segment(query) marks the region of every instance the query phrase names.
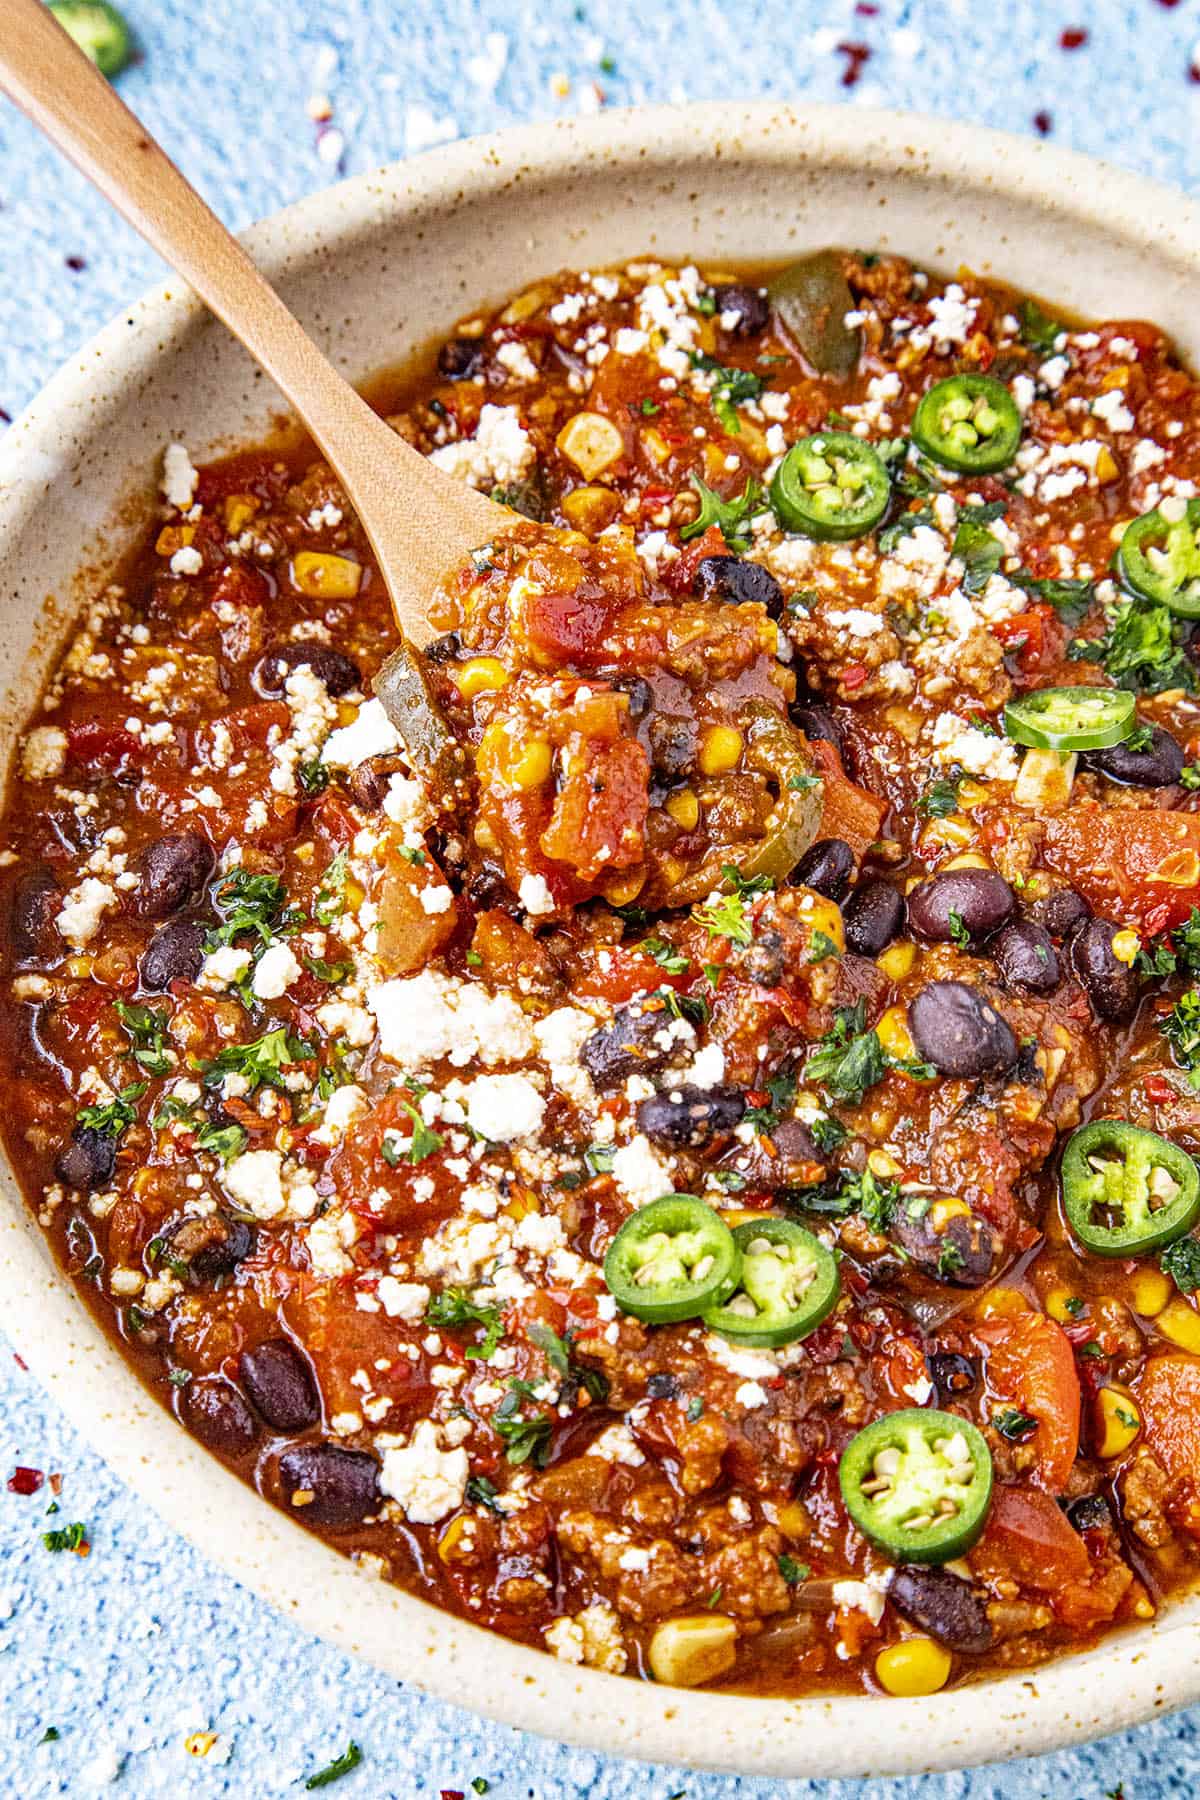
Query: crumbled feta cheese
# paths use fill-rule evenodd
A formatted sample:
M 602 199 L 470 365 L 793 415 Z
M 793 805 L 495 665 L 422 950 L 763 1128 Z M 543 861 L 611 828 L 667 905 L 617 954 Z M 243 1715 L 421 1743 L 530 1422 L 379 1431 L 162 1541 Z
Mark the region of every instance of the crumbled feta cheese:
M 639 1207 L 673 1190 L 672 1165 L 660 1156 L 645 1135 L 640 1133 L 614 1153 L 612 1171 L 615 1182 L 623 1197 L 635 1207 Z
M 510 994 L 491 995 L 481 986 L 427 970 L 414 977 L 393 979 L 368 990 L 366 1000 L 378 1023 L 382 1055 L 403 1067 L 418 1069 L 444 1057 L 459 1067 L 477 1057 L 487 1065 L 521 1060 L 532 1053 L 534 1043 L 531 1023 Z
M 485 404 L 481 410 L 475 437 L 442 446 L 432 451 L 429 460 L 445 472 L 480 489 L 517 482 L 527 473 L 535 458 L 534 444 L 520 423 L 517 408 Z
M 377 1297 L 388 1317 L 398 1318 L 402 1323 L 415 1324 L 423 1323 L 431 1292 L 430 1287 L 422 1283 L 403 1282 L 390 1275 L 386 1275 L 379 1280 L 376 1289 Z
M 502 1074 L 478 1077 L 467 1086 L 464 1096 L 468 1124 L 490 1142 L 506 1143 L 534 1135 L 540 1128 L 545 1112 L 545 1102 L 526 1076 L 519 1074 Z
M 1099 418 L 1115 433 L 1131 432 L 1135 425 L 1134 416 L 1126 404 L 1123 391 L 1117 387 L 1101 393 L 1092 403 L 1091 410 L 1093 416 Z
M 192 464 L 187 448 L 182 443 L 172 443 L 167 446 L 164 456 L 161 489 L 169 505 L 181 511 L 187 511 L 192 505 L 199 478 L 198 472 Z
M 251 984 L 252 993 L 261 1000 L 280 998 L 303 973 L 302 967 L 289 946 L 281 942 L 273 942 L 263 953 L 255 969 Z
M 57 727 L 39 726 L 29 732 L 22 745 L 21 766 L 23 776 L 30 780 L 52 779 L 61 775 L 66 763 L 68 744 L 66 733 Z
M 286 1210 L 282 1182 L 282 1158 L 279 1151 L 265 1149 L 244 1152 L 229 1163 L 224 1172 L 223 1180 L 228 1193 L 258 1219 L 267 1221 L 278 1217 Z
M 427 915 L 434 916 L 445 913 L 452 908 L 454 898 L 452 889 L 443 883 L 424 887 L 418 890 L 418 899 L 423 910 Z
M 869 1572 L 863 1580 L 843 1580 L 834 1583 L 831 1592 L 834 1605 L 861 1611 L 876 1626 L 882 1617 L 888 1588 L 892 1578 L 892 1570 L 878 1572 Z
M 360 706 L 355 718 L 350 725 L 334 730 L 326 740 L 321 753 L 321 763 L 334 767 L 353 768 L 371 757 L 394 754 L 402 748 L 401 740 L 378 699 L 371 699 Z
M 96 935 L 105 912 L 118 904 L 118 895 L 113 887 L 93 877 L 87 877 L 67 894 L 62 907 L 56 916 L 55 923 L 58 932 L 73 948 L 81 949 L 87 946 Z
M 545 1643 L 558 1659 L 574 1664 L 581 1664 L 615 1674 L 622 1674 L 627 1666 L 627 1656 L 618 1616 L 606 1602 L 597 1602 L 572 1617 L 564 1616 L 554 1621 L 544 1632 Z
M 539 371 L 525 344 L 514 340 L 501 343 L 496 349 L 495 354 L 496 361 L 514 378 L 521 381 L 532 381 L 536 379 Z
M 384 1451 L 379 1481 L 382 1492 L 398 1503 L 411 1523 L 432 1525 L 439 1522 L 462 1504 L 469 1472 L 467 1451 L 460 1447 L 442 1449 L 437 1426 L 429 1420 L 422 1420 L 416 1426 L 409 1444 L 400 1448 L 389 1448 Z
M 203 557 L 197 549 L 190 545 L 185 545 L 176 550 L 170 558 L 169 567 L 171 574 L 182 577 L 192 576 L 201 573 L 203 566 Z
M 1013 745 L 1004 738 L 983 731 L 953 714 L 943 712 L 934 723 L 933 738 L 936 759 L 944 765 L 958 764 L 969 773 L 989 779 L 1015 780 L 1018 770 L 1018 759 Z
M 555 902 L 545 879 L 541 874 L 528 874 L 522 878 L 518 890 L 518 897 L 521 905 L 527 913 L 533 916 L 540 916 L 552 913 L 555 909 Z

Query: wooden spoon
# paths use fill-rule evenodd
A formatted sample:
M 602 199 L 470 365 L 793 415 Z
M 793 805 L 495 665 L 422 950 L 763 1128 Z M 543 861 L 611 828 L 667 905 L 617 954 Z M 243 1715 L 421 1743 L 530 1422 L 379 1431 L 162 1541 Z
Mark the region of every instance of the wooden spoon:
M 438 581 L 474 548 L 514 522 L 514 515 L 475 490 L 442 474 L 384 423 L 324 357 L 236 241 L 40 0 L 6 0 L 0 44 L 0 87 L 197 292 L 272 379 L 335 471 L 371 543 L 401 631 L 419 645 L 431 637 L 426 611 Z

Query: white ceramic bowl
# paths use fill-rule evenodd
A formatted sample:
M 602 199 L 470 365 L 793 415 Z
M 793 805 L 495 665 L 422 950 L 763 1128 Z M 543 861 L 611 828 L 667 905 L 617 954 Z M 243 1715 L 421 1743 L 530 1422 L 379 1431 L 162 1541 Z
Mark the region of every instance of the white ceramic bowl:
M 247 234 L 256 257 L 318 340 L 352 378 L 365 378 L 450 326 L 459 315 L 560 267 L 599 267 L 643 253 L 724 260 L 782 257 L 828 243 L 897 250 L 944 272 L 964 263 L 1091 316 L 1153 318 L 1200 361 L 1200 211 L 1183 197 L 1125 173 L 1028 141 L 948 123 L 848 109 L 721 105 L 598 115 L 455 145 L 317 194 Z M 55 1268 L 8 1172 L 0 1176 L 0 1315 L 16 1346 L 72 1419 L 136 1491 L 218 1563 L 297 1622 L 403 1678 L 505 1721 L 600 1750 L 763 1776 L 863 1776 L 944 1768 L 1033 1753 L 1103 1734 L 1200 1698 L 1200 1597 L 1083 1655 L 918 1701 L 853 1698 L 771 1701 L 674 1690 L 579 1669 L 504 1641 L 363 1576 L 228 1474 L 149 1398 Z M 163 444 L 181 438 L 199 459 L 265 433 L 279 407 L 274 393 L 220 326 L 174 281 L 138 302 L 70 360 L 0 445 L 0 679 L 7 688 L 2 747 L 6 755 L 80 597 L 81 564 L 94 584 L 119 549 L 155 479 Z

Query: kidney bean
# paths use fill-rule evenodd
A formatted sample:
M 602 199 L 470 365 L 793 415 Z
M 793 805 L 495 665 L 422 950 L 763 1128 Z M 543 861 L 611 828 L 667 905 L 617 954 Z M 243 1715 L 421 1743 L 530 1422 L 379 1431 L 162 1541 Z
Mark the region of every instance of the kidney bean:
M 674 1021 L 662 1007 L 648 1007 L 639 1002 L 633 1002 L 617 1009 L 611 1024 L 602 1027 L 584 1041 L 580 1051 L 580 1059 L 596 1086 L 603 1091 L 618 1087 L 632 1074 L 651 1074 L 666 1062 L 679 1045 L 671 1029 Z
M 784 596 L 780 584 L 762 564 L 730 555 L 718 555 L 704 558 L 697 566 L 692 591 L 703 600 L 738 604 L 754 602 L 761 603 L 772 617 L 778 617 L 783 610 Z
M 1042 994 L 1052 992 L 1061 981 L 1061 970 L 1051 935 L 1044 927 L 1029 920 L 1017 920 L 1006 925 L 996 937 L 990 947 L 998 972 L 1006 987 L 1019 992 Z
M 1094 1013 L 1102 1020 L 1115 1023 L 1127 1022 L 1136 1010 L 1140 991 L 1138 977 L 1133 968 L 1120 961 L 1113 952 L 1112 941 L 1120 927 L 1108 920 L 1094 917 L 1085 922 L 1074 934 L 1070 947 L 1071 966 L 1086 991 Z
M 143 987 L 150 992 L 165 992 L 176 979 L 194 981 L 198 976 L 205 960 L 204 944 L 205 930 L 199 921 L 178 919 L 164 924 L 152 937 L 139 962 L 139 977 Z
M 976 989 L 957 981 L 935 981 L 923 989 L 908 1006 L 908 1024 L 920 1056 L 945 1075 L 961 1078 L 974 1078 L 1010 1067 L 1017 1060 L 1018 1044 L 1010 1027 Z
M 250 1400 L 267 1423 L 277 1430 L 291 1433 L 303 1431 L 316 1422 L 320 1415 L 320 1400 L 309 1364 L 299 1349 L 287 1338 L 277 1337 L 243 1352 L 239 1360 L 239 1373 Z
M 768 297 L 747 284 L 717 284 L 712 290 L 716 313 L 722 329 L 730 336 L 741 339 L 760 335 L 766 328 L 771 317 Z
M 848 891 L 853 878 L 855 862 L 854 854 L 849 844 L 838 838 L 828 838 L 815 841 L 801 858 L 790 878 L 791 884 L 808 886 L 823 896 L 836 902 L 840 901 Z
M 254 671 L 257 687 L 264 695 L 274 695 L 283 691 L 288 677 L 299 667 L 308 667 L 315 678 L 323 683 L 330 695 L 340 696 L 362 685 L 362 675 L 359 667 L 350 657 L 330 647 L 311 640 L 298 640 L 271 647 L 261 658 Z
M 980 1361 L 955 1352 L 931 1352 L 926 1354 L 926 1364 L 940 1404 L 960 1399 L 976 1387 L 980 1377 Z
M 1185 761 L 1184 752 L 1174 737 L 1163 728 L 1156 725 L 1143 728 L 1149 732 L 1149 741 L 1144 748 L 1136 749 L 1125 743 L 1083 753 L 1080 758 L 1081 766 L 1096 773 L 1117 784 L 1148 788 L 1172 785 L 1177 782 Z
M 819 701 L 809 700 L 798 700 L 788 709 L 791 720 L 810 741 L 824 740 L 832 743 L 841 753 L 843 749 L 843 736 L 841 728 L 829 707 Z
M 902 1616 L 953 1650 L 965 1654 L 980 1654 L 990 1649 L 993 1633 L 983 1592 L 943 1568 L 910 1565 L 898 1568 L 888 1589 L 888 1599 Z
M 207 839 L 197 832 L 187 831 L 163 836 L 148 844 L 138 859 L 140 876 L 135 902 L 136 909 L 141 916 L 150 919 L 165 919 L 189 904 L 201 893 L 215 866 L 215 854 Z
M 702 1089 L 689 1083 L 646 1097 L 637 1107 L 638 1128 L 652 1141 L 678 1148 L 696 1148 L 707 1143 L 715 1136 L 733 1131 L 740 1122 L 746 1109 L 745 1093 L 728 1085 Z
M 258 1428 L 249 1407 L 237 1389 L 229 1381 L 215 1377 L 191 1380 L 182 1391 L 178 1407 L 185 1423 L 210 1449 L 227 1456 L 235 1456 L 249 1449 L 258 1435 Z
M 903 931 L 907 913 L 905 898 L 886 881 L 875 879 L 863 884 L 850 895 L 842 910 L 847 949 L 860 956 L 875 958 Z
M 248 1222 L 222 1212 L 207 1215 L 193 1215 L 180 1220 L 163 1234 L 171 1259 L 186 1264 L 189 1274 L 198 1281 L 212 1281 L 232 1273 L 243 1260 L 252 1254 L 256 1246 L 256 1232 Z
M 1027 910 L 1029 918 L 1046 929 L 1054 938 L 1064 942 L 1091 914 L 1091 908 L 1085 899 L 1071 888 L 1062 888 L 1032 903 Z
M 998 874 L 987 869 L 963 868 L 937 874 L 919 884 L 908 895 L 908 917 L 913 928 L 929 940 L 943 942 L 954 941 L 964 930 L 974 945 L 980 943 L 1003 925 L 1011 916 L 1015 906 L 1013 888 Z
M 437 359 L 438 372 L 445 380 L 458 381 L 473 378 L 481 371 L 483 360 L 483 347 L 479 339 L 456 337 L 448 340 L 441 346 Z
M 14 957 L 19 961 L 46 954 L 54 948 L 56 937 L 54 919 L 62 904 L 62 894 L 51 871 L 43 866 L 26 871 L 18 878 L 13 889 L 10 920 L 10 941 Z
M 115 1166 L 116 1140 L 91 1126 L 75 1125 L 69 1140 L 60 1153 L 55 1166 L 56 1177 L 65 1187 L 82 1192 L 91 1192 L 105 1187 L 110 1180 Z
M 294 1516 L 311 1524 L 335 1527 L 355 1524 L 379 1505 L 378 1464 L 373 1456 L 326 1442 L 313 1445 L 295 1445 L 286 1450 L 279 1459 L 279 1471 L 284 1490 L 289 1500 L 301 1490 L 313 1496 L 308 1503 L 294 1508 Z
M 770 1130 L 770 1149 L 758 1135 L 747 1146 L 738 1148 L 734 1166 L 752 1188 L 782 1193 L 810 1189 L 823 1181 L 828 1171 L 830 1153 L 819 1148 L 806 1124 L 799 1119 L 784 1119 Z

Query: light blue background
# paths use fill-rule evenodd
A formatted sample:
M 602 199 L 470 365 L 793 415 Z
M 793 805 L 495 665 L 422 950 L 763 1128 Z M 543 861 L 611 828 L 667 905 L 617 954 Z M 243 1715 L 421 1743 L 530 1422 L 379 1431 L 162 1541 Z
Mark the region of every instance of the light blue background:
M 803 0 L 616 0 L 581 4 L 448 0 L 127 0 L 144 57 L 120 79 L 121 91 L 229 223 L 238 227 L 326 183 L 452 137 L 597 105 L 650 101 L 761 95 L 917 108 L 1029 132 L 1044 112 L 1057 140 L 1193 189 L 1200 180 L 1200 86 L 1188 74 L 1200 37 L 1198 0 L 1046 0 L 883 0 L 868 14 L 840 0 L 818 10 Z M 328 1791 L 339 1800 L 408 1800 L 488 1779 L 491 1800 L 662 1800 L 682 1789 L 688 1800 L 849 1800 L 1099 1800 L 1123 1785 L 1125 1800 L 1157 1800 L 1192 1791 L 1200 1776 L 1197 1711 L 1074 1752 L 1021 1765 L 916 1781 L 784 1784 L 650 1771 L 524 1737 L 427 1700 L 295 1631 L 210 1566 L 120 1487 L 0 1343 L 0 1794 L 28 1797 L 102 1790 L 118 1761 L 117 1793 L 140 1796 L 282 1795 L 357 1738 L 366 1756 L 360 1769 Z M 14 417 L 63 358 L 161 271 L 152 254 L 0 102 L 0 409 Z M 17 1462 L 64 1473 L 61 1522 L 86 1519 L 94 1548 L 87 1561 L 42 1549 L 46 1495 L 18 1499 L 1 1486 Z M 192 1762 L 182 1740 L 197 1725 L 216 1728 L 229 1761 Z M 340 137 L 320 148 L 308 101 L 327 94 Z M 871 47 L 857 86 L 843 87 L 844 41 Z M 1060 31 L 1084 26 L 1088 44 L 1066 53 Z M 37 1745 L 48 1724 L 62 1732 L 58 1743 Z

